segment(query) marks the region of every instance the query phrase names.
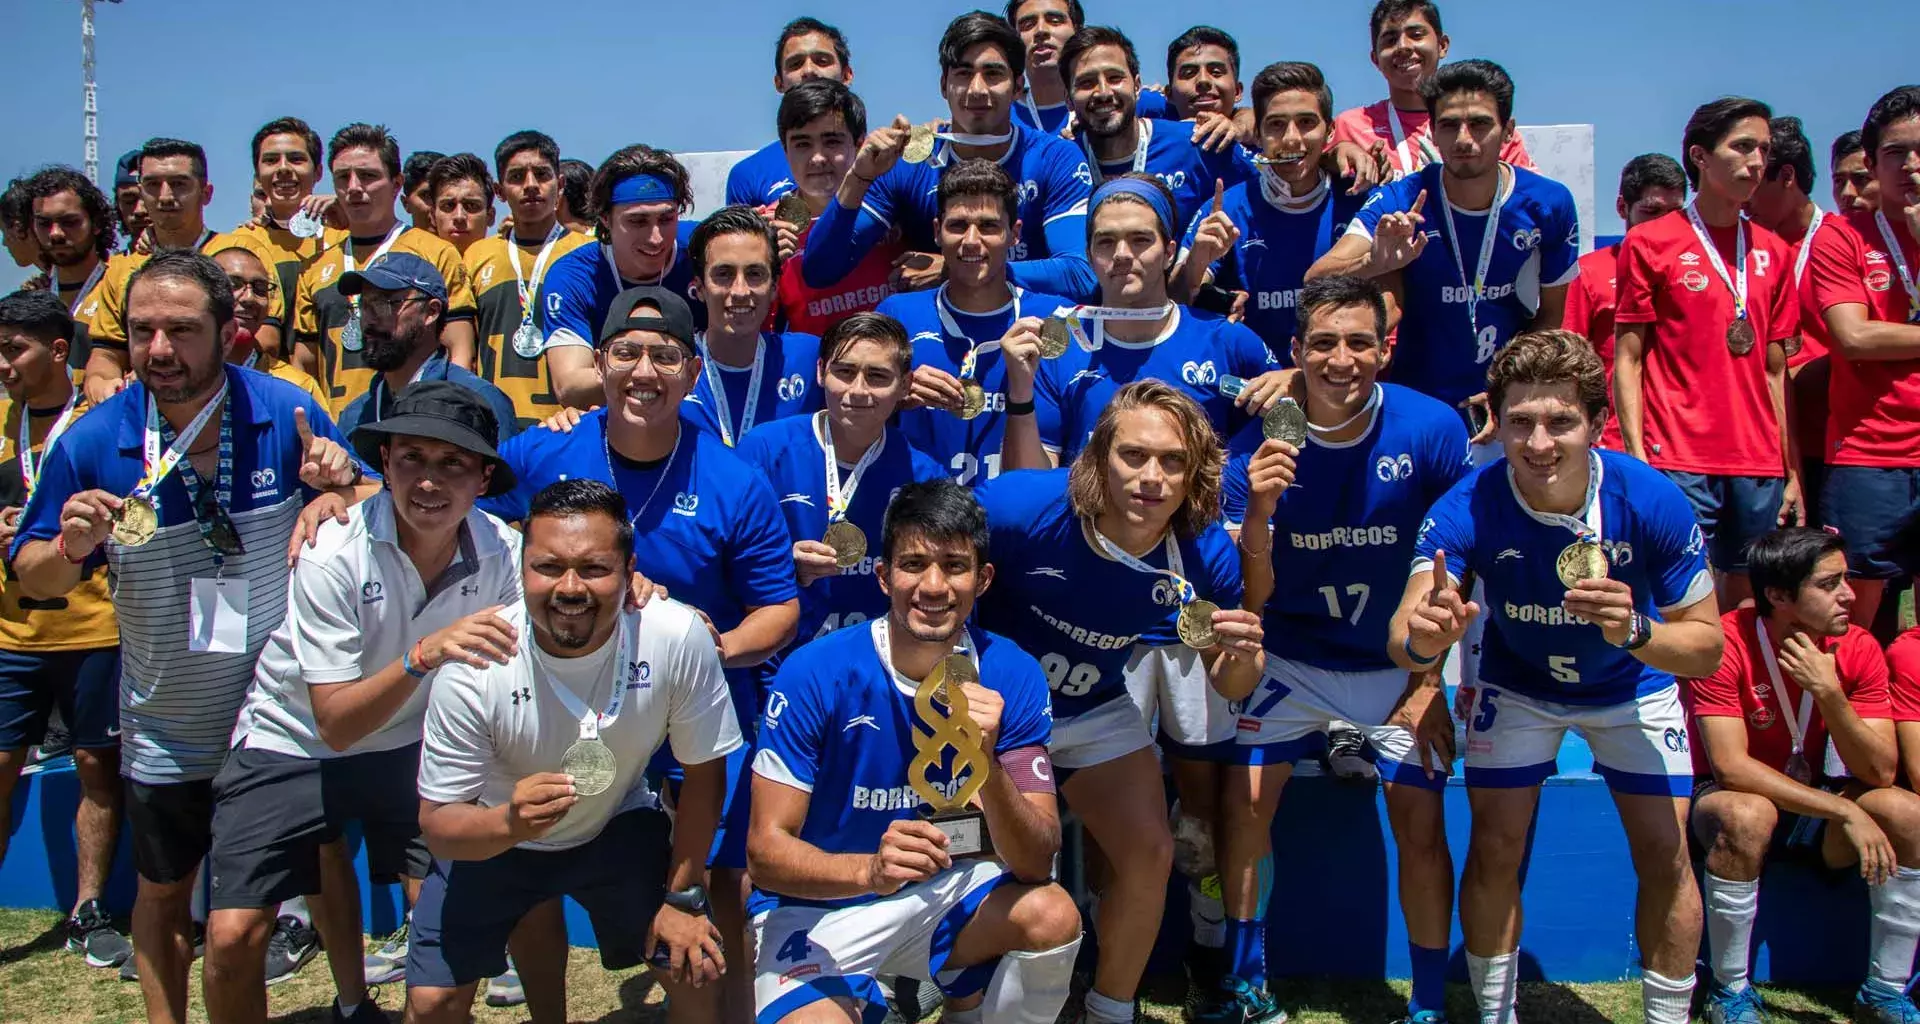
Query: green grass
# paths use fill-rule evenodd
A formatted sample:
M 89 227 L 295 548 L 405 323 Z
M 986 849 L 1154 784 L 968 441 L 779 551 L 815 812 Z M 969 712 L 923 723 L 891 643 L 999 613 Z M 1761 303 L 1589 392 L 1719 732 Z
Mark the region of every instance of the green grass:
M 60 915 L 43 911 L 0 910 L 0 1024 L 120 1024 L 145 1019 L 138 985 L 120 982 L 115 971 L 90 968 L 63 947 Z M 1404 1013 L 1405 983 L 1292 978 L 1274 983 L 1276 996 L 1300 1024 L 1385 1024 Z M 570 1018 L 607 1024 L 665 1024 L 659 993 L 640 970 L 606 973 L 592 950 L 575 948 L 569 972 Z M 1599 984 L 1530 984 L 1521 986 L 1519 1017 L 1530 1024 L 1625 1024 L 1639 1020 L 1639 984 L 1627 982 Z M 323 961 L 317 959 L 293 979 L 269 990 L 269 1019 L 288 1024 L 327 1024 L 333 989 Z M 1776 1021 L 1804 1024 L 1847 1021 L 1852 993 L 1845 991 L 1804 992 L 1768 988 L 1763 991 Z M 1154 978 L 1143 994 L 1147 1017 L 1160 1021 L 1178 1021 L 1184 982 L 1176 978 Z M 1449 993 L 1452 1020 L 1468 1024 L 1476 1019 L 1468 991 L 1456 985 Z M 525 1020 L 519 1009 L 500 1010 L 479 1006 L 474 1019 L 487 1024 Z M 192 1021 L 205 1024 L 197 964 L 191 987 Z M 397 1022 L 403 993 L 390 986 L 377 997 Z

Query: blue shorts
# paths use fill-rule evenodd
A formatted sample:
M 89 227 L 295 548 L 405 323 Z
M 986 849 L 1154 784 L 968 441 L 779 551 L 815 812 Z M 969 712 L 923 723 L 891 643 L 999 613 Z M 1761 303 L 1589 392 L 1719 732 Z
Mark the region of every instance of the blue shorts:
M 57 705 L 77 748 L 98 750 L 119 745 L 119 700 L 120 650 L 116 647 L 60 652 L 31 652 L 0 650 L 0 750 L 19 750 L 42 742 L 50 711 Z
M 1747 570 L 1747 549 L 1753 541 L 1776 528 L 1785 484 L 1785 478 L 1707 475 L 1675 470 L 1661 470 L 1663 474 L 1683 490 L 1707 540 L 1709 560 L 1715 570 L 1726 573 L 1744 574 Z
M 1820 498 L 1823 521 L 1840 533 L 1847 542 L 1850 573 L 1864 579 L 1884 580 L 1903 576 L 1901 568 L 1887 558 L 1885 548 L 1904 519 L 1920 506 L 1920 469 L 1846 466 L 1830 466 Z
M 746 839 L 750 822 L 751 763 L 753 748 L 749 745 L 736 750 L 726 758 L 726 798 L 710 852 L 708 867 L 715 868 L 745 869 L 746 865 Z M 650 768 L 659 773 L 669 797 L 677 804 L 684 777 L 684 768 L 672 759 L 670 748 L 664 743 Z
M 406 976 L 409 987 L 454 988 L 501 974 L 506 968 L 506 942 L 512 930 L 530 910 L 554 897 L 571 896 L 589 915 L 604 968 L 615 971 L 640 965 L 652 951 L 642 947 L 664 897 L 671 844 L 671 825 L 663 811 L 645 808 L 624 812 L 609 820 L 598 836 L 579 846 L 561 850 L 512 849 L 483 861 L 434 860 L 411 916 Z

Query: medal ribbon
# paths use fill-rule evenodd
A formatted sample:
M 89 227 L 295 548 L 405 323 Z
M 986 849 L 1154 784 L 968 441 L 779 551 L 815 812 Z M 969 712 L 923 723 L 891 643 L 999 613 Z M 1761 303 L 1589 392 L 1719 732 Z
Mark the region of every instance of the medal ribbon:
M 1794 270 L 1794 280 L 1797 287 L 1802 280 L 1814 240 L 1826 215 L 1825 211 L 1816 206 L 1811 217 L 1810 223 L 1796 256 Z
M 1427 135 L 1412 135 L 1406 131 L 1397 110 L 1389 99 L 1386 106 L 1390 130 L 1395 142 L 1394 154 L 1400 177 L 1411 174 L 1421 169 L 1427 164 L 1438 159 L 1439 155 Z M 1419 159 L 1414 158 L 1417 152 Z
M 151 496 L 165 478 L 179 465 L 192 441 L 216 412 L 222 408 L 228 391 L 228 385 L 224 378 L 221 389 L 200 411 L 163 454 L 161 449 L 163 422 L 151 391 L 147 396 L 147 425 L 143 439 L 143 457 L 144 475 L 130 496 L 145 498 Z
M 1148 118 L 1135 118 L 1137 141 L 1130 170 L 1135 173 L 1146 172 L 1148 153 L 1153 133 L 1153 120 Z M 1104 172 L 1092 146 L 1089 132 L 1082 131 L 1078 140 L 1087 160 L 1093 179 L 1093 184 L 1096 188 L 1105 181 Z
M 684 427 L 677 434 L 674 447 L 661 469 L 661 475 L 656 481 L 646 500 L 631 514 L 630 521 L 637 529 L 638 523 L 674 467 L 680 445 L 686 434 Z M 604 452 L 609 473 L 609 482 L 616 490 L 620 490 L 612 452 L 610 434 L 604 438 Z
M 871 634 L 880 662 L 890 677 L 897 674 L 891 661 L 889 616 L 884 614 L 871 621 Z M 953 653 L 965 654 L 974 665 L 977 675 L 979 663 L 979 656 L 976 645 L 972 643 L 970 631 L 963 625 L 959 634 L 960 643 L 954 644 Z
M 1158 569 L 1131 555 L 1100 533 L 1091 520 L 1083 520 L 1086 532 L 1108 557 L 1139 572 L 1169 577 L 1175 585 L 1182 607 L 1198 599 L 1197 590 L 1184 575 L 1184 567 L 1176 537 L 1170 528 L 1163 540 L 1167 553 L 1168 569 Z
M 1140 321 L 1157 321 L 1170 315 L 1175 310 L 1175 303 L 1169 302 L 1160 306 L 1145 308 L 1076 305 L 1064 312 L 1056 310 L 1053 316 L 1058 317 L 1064 316 L 1076 340 L 1084 350 L 1091 352 L 1102 348 L 1106 339 L 1104 324 L 1105 320 Z M 1082 319 L 1095 321 L 1095 334 L 1090 339 L 1081 325 Z
M 1731 276 L 1725 263 L 1695 208 L 1696 197 L 1685 206 L 1690 224 L 1718 277 L 1733 295 L 1735 303 L 1735 321 L 1748 319 L 1747 238 L 1745 228 L 1747 217 L 1743 211 L 1735 224 L 1737 273 Z
M 366 262 L 369 266 L 390 250 L 405 229 L 405 224 L 397 221 L 383 240 Z M 351 239 L 345 244 L 340 245 L 341 258 L 344 265 L 343 274 L 354 272 L 358 269 L 352 250 Z M 360 293 L 348 297 L 351 320 L 358 320 L 361 297 Z
M 545 269 L 556 244 L 566 233 L 564 225 L 557 221 L 550 230 L 543 245 L 536 258 L 530 278 L 523 276 L 520 258 L 520 245 L 512 238 L 508 238 L 506 246 L 510 265 L 515 275 L 517 292 L 522 308 L 520 323 L 521 328 L 532 325 L 539 288 L 544 279 Z
M 1294 213 L 1304 212 L 1313 208 L 1330 189 L 1329 178 L 1324 174 L 1320 175 L 1315 186 L 1303 195 L 1296 196 L 1292 194 L 1290 187 L 1275 169 L 1276 164 L 1262 156 L 1254 159 L 1260 170 L 1260 183 L 1262 195 L 1270 205 L 1285 212 Z
M 980 356 L 999 350 L 1001 343 L 1000 338 L 978 343 L 960 327 L 950 311 L 951 307 L 947 297 L 947 285 L 943 283 L 936 295 L 936 312 L 947 336 L 967 341 L 970 347 L 961 362 L 959 377 L 964 380 L 973 380 L 978 372 L 977 361 Z M 1013 320 L 1017 321 L 1021 315 L 1021 301 L 1024 291 L 1016 286 L 1010 286 Z
M 20 409 L 19 462 L 26 500 L 30 501 L 36 486 L 41 466 L 36 466 L 30 439 L 31 427 L 31 410 L 22 402 Z M 75 409 L 81 390 L 73 385 L 69 398 L 58 417 L 50 428 L 43 443 L 41 459 L 51 452 L 55 443 L 71 424 L 75 417 Z
M 1813 708 L 1813 698 L 1811 693 L 1802 688 L 1797 716 L 1788 705 L 1781 674 L 1768 632 L 1762 619 L 1756 614 L 1754 622 L 1757 639 L 1763 655 L 1763 661 L 1790 733 L 1791 743 L 1791 756 L 1805 760 L 1804 749 L 1805 734 L 1810 727 Z
M 77 316 L 77 311 L 86 298 L 103 277 L 106 266 L 106 260 L 101 260 L 96 265 L 77 293 L 75 298 L 69 307 L 69 316 Z M 59 294 L 56 280 L 55 285 L 55 295 Z
M 1876 210 L 1875 215 L 1876 224 L 1897 270 L 1909 301 L 1908 323 L 1920 323 L 1920 286 L 1918 286 L 1892 227 L 1883 211 Z
M 373 414 L 376 419 L 384 418 L 387 414 L 386 399 L 386 383 L 384 371 L 375 374 L 371 387 L 372 395 L 371 399 Z M 414 373 L 409 381 L 409 385 L 420 381 L 429 367 L 434 363 L 434 357 L 430 356 Z
M 1601 475 L 1601 464 L 1599 459 L 1589 455 L 1589 484 L 1583 514 L 1579 517 L 1529 510 L 1539 518 L 1555 522 L 1568 528 L 1581 541 L 1599 543 L 1603 537 L 1602 522 L 1602 505 L 1600 493 Z M 1508 466 L 1508 477 L 1511 485 L 1513 480 L 1513 469 Z M 1513 485 L 1514 493 L 1518 497 L 1517 485 Z
M 815 413 L 814 424 L 822 445 L 825 457 L 825 483 L 829 525 L 844 520 L 864 474 L 877 459 L 885 447 L 886 437 L 884 432 L 860 457 L 850 470 L 843 484 L 839 475 L 839 464 L 826 412 Z
M 579 739 L 583 741 L 598 741 L 601 730 L 611 728 L 622 712 L 628 681 L 625 668 L 631 650 L 633 613 L 622 611 L 619 629 L 616 634 L 615 670 L 612 674 L 612 690 L 604 710 L 596 712 L 588 708 L 582 699 L 574 694 L 563 684 L 556 683 L 549 688 L 565 710 L 579 722 Z
M 600 246 L 603 259 L 613 279 L 616 293 L 624 290 L 631 285 L 661 285 L 676 264 L 678 257 L 678 241 L 676 235 L 660 275 L 650 281 L 627 281 L 620 272 L 614 260 L 610 245 L 603 242 Z
M 1479 256 L 1472 278 L 1468 278 L 1463 260 L 1451 202 L 1447 199 L 1444 170 L 1438 177 L 1442 211 L 1445 219 L 1448 244 L 1462 282 L 1468 289 L 1468 308 L 1471 334 L 1478 336 L 1477 307 L 1484 297 L 1487 276 L 1498 237 L 1499 217 L 1504 204 L 1511 194 L 1511 186 L 1506 168 L 1503 163 L 1498 170 L 1500 176 L 1492 202 L 1487 212 Z M 1744 270 L 1742 279 L 1744 291 Z
M 695 342 L 703 363 L 703 374 L 712 393 L 723 442 L 730 448 L 735 446 L 738 439 L 751 430 L 757 418 L 757 409 L 763 382 L 766 345 L 764 334 L 756 334 L 756 345 L 738 432 L 733 432 L 730 404 L 724 385 L 723 372 L 709 352 L 705 331 L 696 334 Z

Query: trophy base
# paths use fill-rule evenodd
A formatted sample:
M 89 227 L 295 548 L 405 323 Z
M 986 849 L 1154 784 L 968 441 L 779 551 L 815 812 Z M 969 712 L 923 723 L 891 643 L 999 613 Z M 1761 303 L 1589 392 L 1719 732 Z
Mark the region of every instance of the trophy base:
M 932 824 L 947 836 L 949 843 L 947 849 L 949 856 L 956 859 L 992 855 L 993 849 L 983 812 L 975 810 L 958 811 L 923 814 L 923 818 Z

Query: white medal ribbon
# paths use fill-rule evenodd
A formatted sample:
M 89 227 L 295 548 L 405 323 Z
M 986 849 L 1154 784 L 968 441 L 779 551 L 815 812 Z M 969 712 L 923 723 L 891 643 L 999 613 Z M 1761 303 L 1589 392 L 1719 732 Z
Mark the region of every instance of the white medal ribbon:
M 1578 517 L 1529 509 L 1533 514 L 1542 519 L 1558 523 L 1573 532 L 1579 540 L 1599 543 L 1603 536 L 1603 525 L 1601 491 L 1601 463 L 1599 459 L 1589 454 L 1589 483 L 1583 514 Z M 1509 465 L 1507 471 L 1510 485 L 1514 478 L 1513 468 Z M 1517 498 L 1519 489 L 1514 483 L 1513 489 Z
M 178 435 L 165 452 L 161 452 L 161 419 L 157 403 L 150 391 L 147 396 L 147 424 L 143 439 L 143 478 L 132 492 L 134 496 L 145 497 L 151 495 L 178 464 L 206 424 L 223 406 L 228 390 L 228 381 L 223 377 L 221 388 Z
M 100 260 L 96 265 L 77 293 L 75 298 L 69 306 L 69 316 L 77 316 L 78 310 L 86 298 L 100 281 L 103 277 L 106 266 L 106 260 Z M 56 280 L 55 285 L 55 295 L 59 294 Z
M 1137 141 L 1130 170 L 1135 173 L 1144 173 L 1147 168 L 1148 153 L 1153 132 L 1153 119 L 1135 118 Z M 1087 159 L 1087 164 L 1093 177 L 1093 186 L 1098 187 L 1105 179 L 1101 162 L 1097 157 L 1091 143 L 1090 132 L 1082 130 L 1078 141 Z
M 365 263 L 370 266 L 388 252 L 406 228 L 404 222 L 396 222 L 382 242 Z M 355 272 L 358 268 L 350 243 L 339 246 L 344 266 L 343 274 Z M 350 320 L 359 320 L 361 295 L 357 293 L 348 297 L 350 308 Z
M 727 447 L 735 447 L 738 437 L 743 437 L 753 428 L 757 415 L 757 407 L 763 382 L 766 345 L 765 334 L 756 334 L 756 347 L 751 368 L 738 435 L 732 429 L 730 403 L 724 386 L 723 372 L 709 351 L 705 331 L 696 334 L 695 343 L 703 363 L 703 372 L 712 394 L 722 439 Z
M 891 661 L 889 616 L 884 614 L 872 620 L 871 635 L 879 658 L 890 679 L 898 674 Z M 960 642 L 954 645 L 952 653 L 965 654 L 973 664 L 978 676 L 979 658 L 977 647 L 972 641 L 969 629 L 963 625 L 959 637 Z
M 533 323 L 539 289 L 544 277 L 545 268 L 557 243 L 566 233 L 565 226 L 556 220 L 549 232 L 536 258 L 530 278 L 523 275 L 520 258 L 520 246 L 514 238 L 508 238 L 506 246 L 510 264 L 515 276 L 517 293 L 522 307 L 520 326 L 525 327 Z
M 1472 336 L 1478 337 L 1477 307 L 1484 297 L 1487 276 L 1499 234 L 1499 215 L 1511 192 L 1511 184 L 1506 167 L 1503 163 L 1498 170 L 1499 177 L 1492 203 L 1487 211 L 1480 251 L 1473 275 L 1470 279 L 1464 265 L 1451 202 L 1447 199 L 1444 170 L 1439 176 L 1441 206 L 1447 229 L 1447 241 L 1463 285 L 1468 289 L 1467 302 Z
M 970 347 L 961 363 L 959 375 L 963 380 L 971 380 L 977 372 L 978 357 L 1000 350 L 1001 338 L 980 343 L 962 330 L 953 316 L 947 294 L 948 285 L 943 282 L 936 295 L 936 313 L 947 336 L 967 341 Z M 1022 288 L 1010 286 L 1013 321 L 1018 321 L 1021 316 L 1021 302 L 1024 292 Z
M 1010 130 L 1002 134 L 989 134 L 963 133 L 947 131 L 937 131 L 933 134 L 936 139 L 945 140 L 952 144 L 979 147 L 995 146 L 1011 142 L 1015 134 Z
M 1788 728 L 1791 740 L 1791 756 L 1799 758 L 1804 762 L 1804 737 L 1810 726 L 1814 703 L 1812 694 L 1802 688 L 1797 716 L 1787 705 L 1787 699 L 1782 682 L 1782 675 L 1764 623 L 1757 614 L 1754 623 L 1764 663 Z
M 562 683 L 556 682 L 548 688 L 569 714 L 577 720 L 579 725 L 578 739 L 582 741 L 598 741 L 601 730 L 611 728 L 621 714 L 629 681 L 626 677 L 625 667 L 628 662 L 631 643 L 631 616 L 622 610 L 620 626 L 615 635 L 615 669 L 612 674 L 612 690 L 604 710 L 595 712 L 587 707 L 582 699 L 574 694 Z
M 600 247 L 603 259 L 614 282 L 616 293 L 626 290 L 629 286 L 650 285 L 661 285 L 677 263 L 678 255 L 678 241 L 676 235 L 660 274 L 652 280 L 636 280 L 630 282 L 623 277 L 616 264 L 609 244 L 601 243 Z
M 1389 98 L 1386 105 L 1390 131 L 1395 142 L 1394 155 L 1400 177 L 1416 172 L 1432 161 L 1439 159 L 1439 155 L 1427 135 L 1415 136 L 1406 130 L 1395 107 Z
M 1896 268 L 1909 299 L 1908 323 L 1920 323 L 1920 286 L 1916 286 L 1916 282 L 1890 222 L 1883 211 L 1875 210 L 1876 223 L 1890 257 Z
M 864 475 L 882 453 L 886 442 L 885 432 L 863 453 L 852 467 L 843 483 L 839 474 L 839 463 L 826 413 L 822 411 L 814 415 L 814 428 L 823 448 L 825 459 L 825 486 L 829 525 L 844 520 Z
M 1359 411 L 1340 423 L 1329 426 L 1322 426 L 1307 419 L 1307 427 L 1311 432 L 1324 434 L 1334 434 L 1344 430 L 1356 422 L 1370 414 L 1380 406 L 1383 400 L 1384 388 L 1376 382 L 1368 398 Z
M 1029 89 L 1020 97 L 1020 101 L 1030 114 L 1035 130 L 1043 133 L 1047 131 L 1044 118 Z M 1047 109 L 1055 109 L 1053 106 Z
M 1066 312 L 1070 329 L 1083 349 L 1090 352 L 1100 350 L 1106 341 L 1104 322 L 1108 320 L 1133 321 L 1156 321 L 1164 319 L 1173 313 L 1176 304 L 1168 302 L 1159 306 L 1142 308 L 1076 305 Z M 1088 336 L 1080 322 L 1084 320 L 1095 321 L 1095 330 L 1092 338 Z M 1055 316 L 1064 315 L 1056 311 Z
M 1826 215 L 1825 211 L 1816 206 L 1812 215 L 1809 226 L 1796 256 L 1794 270 L 1794 281 L 1797 287 L 1803 279 L 1814 240 Z
M 1255 160 L 1259 166 L 1261 192 L 1264 199 L 1275 208 L 1292 213 L 1306 212 L 1316 207 L 1329 190 L 1330 184 L 1328 177 L 1324 174 L 1319 175 L 1316 185 L 1306 193 L 1298 196 L 1293 195 L 1290 187 L 1275 168 L 1276 164 L 1263 160 Z
M 1691 227 L 1702 246 L 1711 265 L 1719 278 L 1732 294 L 1735 302 L 1735 320 L 1748 319 L 1747 237 L 1745 227 L 1747 215 L 1741 211 L 1735 226 L 1737 274 L 1731 274 L 1695 208 L 1697 197 L 1686 204 L 1685 208 Z
M 23 402 L 20 406 L 19 461 L 26 499 L 30 501 L 37 484 L 39 473 L 30 440 L 31 424 L 31 411 Z M 60 414 L 48 431 L 42 447 L 42 459 L 52 452 L 55 443 L 71 424 L 75 417 L 75 410 L 81 389 L 73 385 L 70 396 Z
M 1152 575 L 1169 577 L 1177 587 L 1181 605 L 1185 606 L 1198 598 L 1197 591 L 1184 575 L 1184 567 L 1176 535 L 1170 527 L 1160 543 L 1166 547 L 1169 569 L 1159 569 L 1126 552 L 1100 532 L 1090 519 L 1083 519 L 1084 531 L 1109 558 L 1137 571 Z

